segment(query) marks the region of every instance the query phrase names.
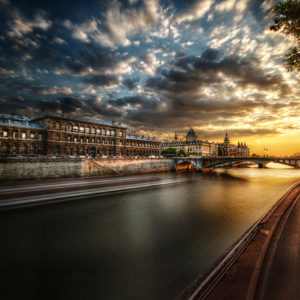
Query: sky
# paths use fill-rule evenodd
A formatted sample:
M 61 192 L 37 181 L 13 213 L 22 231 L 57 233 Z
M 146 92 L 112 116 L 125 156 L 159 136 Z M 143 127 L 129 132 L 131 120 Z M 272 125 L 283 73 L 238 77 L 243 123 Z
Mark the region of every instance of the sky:
M 248 143 L 252 152 L 263 154 L 264 148 L 269 148 L 269 155 L 289 155 L 300 151 L 300 72 L 286 72 L 282 61 L 287 50 L 294 45 L 293 39 L 269 30 L 273 17 L 274 0 L 215 0 L 173 1 L 146 0 L 108 1 L 92 0 L 86 1 L 24 0 L 20 1 L 0 0 L 0 112 L 13 113 L 35 117 L 49 112 L 106 121 L 116 120 L 142 134 L 155 137 L 162 141 L 173 139 L 175 129 L 182 140 L 188 129 L 193 127 L 199 139 L 222 142 L 226 129 L 233 143 L 240 141 Z

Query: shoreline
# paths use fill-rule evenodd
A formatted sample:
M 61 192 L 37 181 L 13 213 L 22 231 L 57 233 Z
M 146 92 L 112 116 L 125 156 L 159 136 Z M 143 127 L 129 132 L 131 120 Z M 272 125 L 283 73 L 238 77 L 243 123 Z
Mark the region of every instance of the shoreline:
M 218 299 L 253 299 L 255 294 L 262 268 L 264 258 L 273 235 L 285 214 L 289 214 L 291 209 L 300 197 L 300 180 L 291 185 L 288 189 L 264 215 L 260 218 L 237 240 L 205 271 L 193 282 L 182 291 L 174 300 Z

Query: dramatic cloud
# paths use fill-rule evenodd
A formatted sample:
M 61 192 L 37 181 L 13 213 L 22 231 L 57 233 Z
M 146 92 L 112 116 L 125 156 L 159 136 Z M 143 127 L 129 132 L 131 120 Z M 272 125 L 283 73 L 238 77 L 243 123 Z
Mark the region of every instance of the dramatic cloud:
M 183 134 L 191 126 L 196 130 L 200 138 L 211 139 L 221 139 L 226 128 L 233 139 L 250 139 L 253 147 L 265 137 L 294 137 L 299 131 L 300 111 L 300 74 L 286 72 L 282 60 L 287 50 L 294 45 L 294 41 L 276 32 L 270 32 L 269 27 L 272 22 L 275 0 L 244 0 L 201 0 L 173 1 L 150 0 L 76 1 L 70 6 L 70 1 L 34 1 L 0 0 L 0 112 L 13 112 L 34 116 L 47 112 L 63 113 L 68 115 L 109 120 L 115 119 L 136 130 L 166 139 L 176 130 Z

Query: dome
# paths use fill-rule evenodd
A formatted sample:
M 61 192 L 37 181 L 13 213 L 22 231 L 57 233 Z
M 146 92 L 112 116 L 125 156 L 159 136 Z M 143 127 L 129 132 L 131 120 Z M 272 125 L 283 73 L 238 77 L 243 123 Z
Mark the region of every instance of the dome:
M 187 132 L 186 137 L 186 139 L 189 140 L 196 140 L 197 138 L 197 136 L 194 130 L 192 128 Z

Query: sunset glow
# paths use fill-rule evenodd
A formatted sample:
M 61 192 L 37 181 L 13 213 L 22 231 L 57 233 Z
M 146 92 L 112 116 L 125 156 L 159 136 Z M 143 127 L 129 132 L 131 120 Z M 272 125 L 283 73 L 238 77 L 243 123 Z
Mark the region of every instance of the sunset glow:
M 277 2 L 273 0 L 257 1 L 244 0 L 166 1 L 153 0 L 103 1 L 74 1 L 71 6 L 69 1 L 25 1 L 0 0 L 0 110 L 4 113 L 14 113 L 35 117 L 47 113 L 55 113 L 107 121 L 115 120 L 148 136 L 154 136 L 162 141 L 172 139 L 176 130 L 180 138 L 184 138 L 185 133 L 191 126 L 196 131 L 199 139 L 222 142 L 226 129 L 233 143 L 246 142 L 252 153 L 264 154 L 264 148 L 269 149 L 269 155 L 291 155 L 300 150 L 300 74 L 296 72 L 287 72 L 282 61 L 287 50 L 295 44 L 293 40 L 269 29 L 274 17 L 272 9 Z

